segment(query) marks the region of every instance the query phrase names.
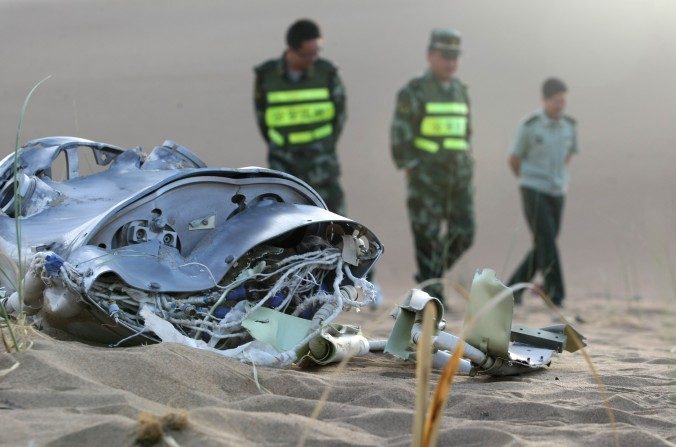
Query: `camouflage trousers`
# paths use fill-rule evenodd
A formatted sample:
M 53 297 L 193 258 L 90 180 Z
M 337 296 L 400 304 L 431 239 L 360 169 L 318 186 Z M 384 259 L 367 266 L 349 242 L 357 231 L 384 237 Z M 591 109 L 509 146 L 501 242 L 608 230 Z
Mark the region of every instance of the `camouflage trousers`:
M 346 212 L 344 194 L 339 181 L 340 173 L 340 167 L 334 147 L 326 148 L 287 148 L 270 145 L 268 156 L 269 168 L 287 173 L 299 178 L 309 184 L 322 198 L 330 211 L 344 216 Z
M 428 169 L 424 166 L 416 167 L 408 171 L 408 210 L 414 241 L 418 272 L 415 278 L 418 283 L 443 277 L 444 273 L 449 270 L 465 251 L 472 245 L 475 231 L 473 203 L 472 170 L 471 159 L 454 171 L 445 171 L 445 175 L 441 175 L 436 168 Z M 443 301 L 443 287 L 441 281 L 430 281 L 430 285 L 426 286 L 424 290 Z

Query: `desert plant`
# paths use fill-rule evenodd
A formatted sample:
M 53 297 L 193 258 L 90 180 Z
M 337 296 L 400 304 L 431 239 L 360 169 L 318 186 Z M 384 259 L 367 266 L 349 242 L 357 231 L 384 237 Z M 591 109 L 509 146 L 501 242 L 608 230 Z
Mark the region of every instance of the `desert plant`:
M 450 395 L 453 380 L 457 373 L 464 347 L 464 343 L 460 342 L 454 351 L 451 358 L 442 371 L 426 416 L 421 445 L 425 447 L 436 446 L 439 427 L 443 411 Z M 462 341 L 478 321 L 501 302 L 511 296 L 514 291 L 525 289 L 531 289 L 538 293 L 550 310 L 554 312 L 561 321 L 570 324 L 554 304 L 549 297 L 542 293 L 539 288 L 529 283 L 519 283 L 492 298 L 474 316 L 470 321 L 466 322 L 460 337 Z M 575 333 L 571 331 L 568 335 L 579 348 L 597 385 L 612 428 L 614 445 L 619 447 L 619 440 L 614 413 L 610 404 L 605 386 L 590 356 Z M 415 438 L 412 444 L 416 445 Z
M 19 296 L 19 320 L 23 312 L 23 283 L 24 269 L 21 252 L 21 199 L 19 183 L 19 145 L 24 118 L 28 104 L 33 93 L 41 84 L 51 77 L 51 75 L 46 77 L 33 86 L 27 95 L 25 99 L 19 115 L 15 142 L 13 166 L 13 189 L 15 232 L 17 251 L 18 263 L 16 272 L 10 272 L 3 270 L 0 274 L 6 278 L 11 278 L 11 275 L 16 275 L 16 290 Z M 12 341 L 12 348 L 18 352 L 21 348 L 21 344 L 18 341 L 9 316 L 1 300 L 0 302 L 0 315 Z M 5 340 L 4 330 L 0 329 L 5 348 L 9 353 L 11 349 Z

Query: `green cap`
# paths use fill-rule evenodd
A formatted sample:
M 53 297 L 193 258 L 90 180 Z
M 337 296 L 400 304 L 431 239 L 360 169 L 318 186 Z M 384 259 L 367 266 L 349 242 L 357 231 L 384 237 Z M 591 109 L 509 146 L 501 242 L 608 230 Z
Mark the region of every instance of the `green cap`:
M 460 48 L 461 38 L 460 33 L 452 29 L 434 29 L 431 33 L 428 50 L 440 50 L 444 56 L 451 57 L 457 57 L 460 53 Z

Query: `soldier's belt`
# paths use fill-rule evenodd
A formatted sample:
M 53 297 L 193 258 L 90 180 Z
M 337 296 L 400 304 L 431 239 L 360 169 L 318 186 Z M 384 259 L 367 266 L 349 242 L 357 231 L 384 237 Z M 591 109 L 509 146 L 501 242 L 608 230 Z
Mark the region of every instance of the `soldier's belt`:
M 457 138 L 444 138 L 440 144 L 436 141 L 420 137 L 415 138 L 413 143 L 416 148 L 431 153 L 437 153 L 440 149 L 464 151 L 469 149 L 469 143 L 465 139 Z
M 284 146 L 287 142 L 291 145 L 309 143 L 323 139 L 329 136 L 333 133 L 333 128 L 332 124 L 327 124 L 314 129 L 306 131 L 288 133 L 286 137 L 281 133 L 273 128 L 268 129 L 268 135 L 271 141 L 278 146 Z

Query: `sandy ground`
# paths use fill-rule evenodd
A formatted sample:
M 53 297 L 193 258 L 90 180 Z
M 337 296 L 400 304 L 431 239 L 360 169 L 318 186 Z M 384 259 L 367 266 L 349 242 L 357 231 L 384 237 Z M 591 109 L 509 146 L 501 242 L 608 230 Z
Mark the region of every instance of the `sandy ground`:
M 387 134 L 396 90 L 424 68 L 424 51 L 430 27 L 453 26 L 464 32 L 464 51 L 459 76 L 469 84 L 473 102 L 477 233 L 474 246 L 448 276 L 449 283 L 467 284 L 477 267 L 490 267 L 507 277 L 529 244 L 515 184 L 505 165 L 506 152 L 518 120 L 538 106 L 538 85 L 548 75 L 559 75 L 571 86 L 569 112 L 579 121 L 580 155 L 574 162 L 560 245 L 568 288 L 566 314 L 583 318 L 578 329 L 589 337 L 589 351 L 607 388 L 621 445 L 673 445 L 676 441 L 673 393 L 676 297 L 676 129 L 672 122 L 676 106 L 676 6 L 669 0 L 539 2 L 435 1 L 314 1 L 140 2 L 1 0 L 0 5 L 0 137 L 3 155 L 13 149 L 18 114 L 26 94 L 39 79 L 53 75 L 34 95 L 25 118 L 21 141 L 51 135 L 73 135 L 126 147 L 141 145 L 147 150 L 169 138 L 189 147 L 213 166 L 264 165 L 265 151 L 253 121 L 251 66 L 281 53 L 286 25 L 304 15 L 320 21 L 326 38 L 324 55 L 339 64 L 348 92 L 349 121 L 339 146 L 350 217 L 374 229 L 387 249 L 378 269 L 378 279 L 387 296 L 382 314 L 347 314 L 343 320 L 361 323 L 368 335 L 385 336 L 393 323 L 384 315 L 412 285 L 413 256 L 405 209 L 403 177 L 390 162 Z M 36 336 L 33 349 L 13 357 L 22 365 L 0 381 L 0 442 L 6 445 L 132 445 L 135 420 L 141 409 L 161 414 L 173 408 L 189 411 L 190 429 L 174 435 L 180 445 L 295 445 L 306 426 L 310 445 L 408 445 L 414 397 L 414 367 L 374 354 L 353 360 L 343 372 L 333 367 L 312 371 L 258 369 L 260 391 L 252 379 L 251 367 L 171 344 L 113 350 Z M 441 445 L 613 445 L 613 431 L 593 380 L 580 354 L 558 356 L 548 371 L 510 379 L 460 378 L 455 385 L 442 424 Z M 548 324 L 551 317 L 534 298 L 516 311 L 515 320 L 532 325 Z M 459 295 L 451 297 L 450 327 L 458 330 L 465 304 Z M 317 420 L 309 419 L 318 397 L 329 386 L 329 401 Z M 4 355 L 0 367 L 14 361 Z

